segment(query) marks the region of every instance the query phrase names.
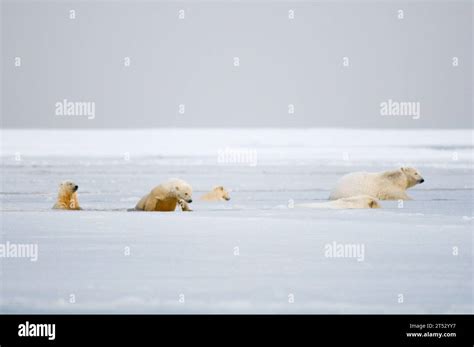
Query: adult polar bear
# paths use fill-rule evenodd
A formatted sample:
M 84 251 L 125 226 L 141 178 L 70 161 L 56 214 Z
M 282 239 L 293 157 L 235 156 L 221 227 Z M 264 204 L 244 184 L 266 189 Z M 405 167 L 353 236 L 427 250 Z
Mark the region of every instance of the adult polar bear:
M 362 172 L 351 173 L 344 176 L 340 179 L 331 193 L 329 199 L 333 200 L 361 195 L 366 195 L 374 197 L 381 200 L 408 200 L 412 199 L 406 193 L 407 189 L 424 182 L 423 178 L 417 169 L 409 167 L 403 167 L 397 170 L 376 173 Z
M 186 182 L 180 179 L 174 178 L 152 189 L 150 193 L 144 196 L 137 204 L 135 208 L 136 210 L 169 212 L 175 210 L 178 203 L 183 211 L 192 211 L 187 203 L 192 203 L 192 187 Z
M 73 181 L 67 180 L 60 183 L 59 188 L 58 196 L 56 202 L 53 207 L 53 209 L 74 210 L 81 210 L 81 206 L 80 208 L 77 195 L 78 186 Z

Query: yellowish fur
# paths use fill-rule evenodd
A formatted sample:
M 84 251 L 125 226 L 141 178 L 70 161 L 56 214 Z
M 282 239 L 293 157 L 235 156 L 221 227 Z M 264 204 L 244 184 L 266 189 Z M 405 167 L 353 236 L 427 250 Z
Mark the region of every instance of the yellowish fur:
M 366 195 L 359 195 L 354 197 L 342 198 L 335 200 L 317 203 L 311 203 L 295 205 L 298 207 L 301 207 L 323 209 L 360 209 L 381 208 L 381 206 L 376 198 Z
M 78 186 L 73 183 L 74 182 L 69 181 L 65 181 L 60 184 L 57 200 L 52 209 L 78 210 L 81 210 L 78 200 L 77 193 Z
M 360 195 L 366 195 L 374 197 L 380 200 L 410 200 L 411 198 L 407 195 L 406 190 L 416 185 L 425 182 L 420 173 L 415 168 L 403 167 L 397 170 L 376 173 L 364 172 L 355 172 L 344 176 L 340 179 L 331 193 L 329 199 L 332 200 Z
M 192 202 L 192 189 L 189 184 L 179 179 L 173 179 L 154 188 L 153 188 L 151 192 L 143 197 L 137 204 L 135 208 L 137 210 L 150 211 L 169 212 L 174 211 L 179 204 L 183 211 L 192 211 L 188 204 Z
M 213 188 L 213 190 L 207 193 L 200 197 L 200 200 L 207 201 L 226 201 L 230 200 L 230 195 L 228 191 L 222 186 L 218 186 Z

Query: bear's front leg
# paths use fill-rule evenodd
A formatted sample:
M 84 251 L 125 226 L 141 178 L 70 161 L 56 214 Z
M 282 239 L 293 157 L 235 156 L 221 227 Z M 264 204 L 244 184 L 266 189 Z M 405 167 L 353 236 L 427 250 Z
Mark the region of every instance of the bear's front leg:
M 187 202 L 182 199 L 180 199 L 179 198 L 178 203 L 180 206 L 183 212 L 184 211 L 192 211 L 192 210 L 189 206 Z

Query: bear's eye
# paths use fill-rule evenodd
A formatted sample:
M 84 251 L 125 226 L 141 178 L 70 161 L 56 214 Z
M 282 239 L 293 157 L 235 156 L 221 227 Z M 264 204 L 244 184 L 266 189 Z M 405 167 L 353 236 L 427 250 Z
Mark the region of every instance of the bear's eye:
M 189 193 L 185 193 L 186 197 L 188 194 Z

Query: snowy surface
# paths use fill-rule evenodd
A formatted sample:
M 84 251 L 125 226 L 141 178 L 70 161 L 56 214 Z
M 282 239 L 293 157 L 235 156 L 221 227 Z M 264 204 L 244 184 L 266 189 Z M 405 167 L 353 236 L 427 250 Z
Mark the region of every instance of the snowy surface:
M 431 130 L 404 131 L 313 129 L 305 130 L 183 130 L 166 130 L 100 131 L 71 131 L 5 130 L 1 132 L 2 170 L 0 198 L 1 242 L 38 244 L 39 256 L 36 262 L 20 258 L 0 258 L 0 312 L 100 312 L 172 313 L 176 312 L 301 313 L 445 313 L 472 312 L 473 279 L 472 274 L 473 163 L 472 130 L 447 131 Z M 427 181 L 408 191 L 414 200 L 405 202 L 403 208 L 395 201 L 383 201 L 381 210 L 320 210 L 289 208 L 294 203 L 324 201 L 339 176 L 352 171 L 379 171 L 396 168 L 401 165 L 416 166 Z M 127 212 L 149 189 L 170 177 L 180 177 L 194 186 L 193 212 L 155 213 Z M 58 183 L 70 178 L 79 185 L 79 199 L 84 211 L 52 211 Z M 364 245 L 364 261 L 353 258 L 329 258 L 325 256 L 325 246 L 332 243 Z M 219 162 L 217 153 L 225 148 L 252 150 L 258 154 L 257 165 Z M 197 197 L 218 184 L 230 189 L 232 198 L 229 202 L 209 203 L 199 202 Z M 453 255 L 453 247 L 457 247 L 459 255 Z M 403 293 L 403 304 L 397 301 Z M 124 255 L 128 246 L 131 255 Z M 69 302 L 72 294 L 76 303 Z

